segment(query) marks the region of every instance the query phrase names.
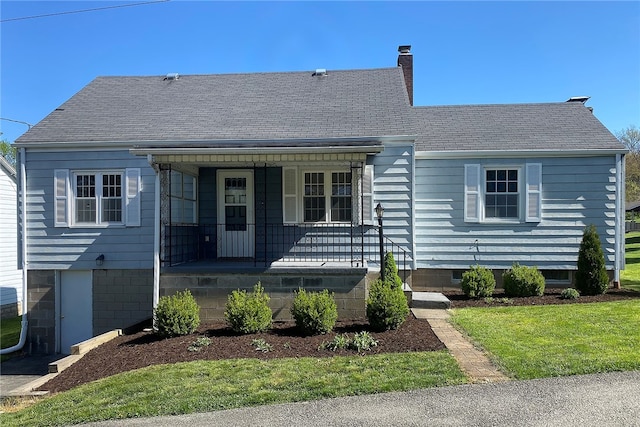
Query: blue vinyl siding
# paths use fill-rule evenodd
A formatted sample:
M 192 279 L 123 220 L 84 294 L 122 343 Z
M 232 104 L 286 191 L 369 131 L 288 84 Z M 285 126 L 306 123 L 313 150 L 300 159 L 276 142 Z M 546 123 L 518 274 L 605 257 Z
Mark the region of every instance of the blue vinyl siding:
M 29 269 L 96 269 L 95 258 L 101 254 L 105 254 L 105 264 L 100 268 L 113 269 L 139 269 L 153 268 L 153 249 L 154 199 L 155 173 L 145 158 L 131 155 L 127 150 L 117 151 L 79 151 L 43 152 L 27 150 L 27 195 L 28 257 Z M 137 227 L 112 226 L 106 227 L 54 227 L 54 169 L 85 170 L 123 170 L 126 168 L 139 168 L 141 175 L 141 225 Z
M 492 268 L 508 268 L 514 262 L 546 269 L 575 269 L 578 251 L 584 228 L 591 223 L 596 225 L 602 242 L 608 269 L 612 269 L 614 264 L 615 242 L 616 161 L 614 156 L 564 158 L 417 160 L 416 166 L 416 255 L 418 268 L 465 268 L 476 263 Z M 464 198 L 464 165 L 470 163 L 485 165 L 523 165 L 528 162 L 542 163 L 542 217 L 540 223 L 465 223 L 463 218 Z

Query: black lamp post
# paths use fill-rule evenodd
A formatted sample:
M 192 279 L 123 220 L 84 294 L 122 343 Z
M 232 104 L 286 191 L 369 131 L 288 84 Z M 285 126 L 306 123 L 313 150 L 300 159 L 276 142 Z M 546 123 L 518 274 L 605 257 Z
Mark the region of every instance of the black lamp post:
M 375 212 L 378 220 L 379 229 L 378 227 L 379 235 L 379 239 L 380 261 L 380 274 L 381 280 L 385 280 L 384 273 L 384 253 L 383 230 L 383 223 L 382 218 L 383 220 L 384 209 L 379 202 L 375 208 Z

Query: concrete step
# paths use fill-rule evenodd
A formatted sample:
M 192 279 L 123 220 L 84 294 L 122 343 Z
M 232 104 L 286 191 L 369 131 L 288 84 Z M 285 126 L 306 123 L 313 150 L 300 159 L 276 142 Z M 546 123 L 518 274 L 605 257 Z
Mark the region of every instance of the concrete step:
M 441 293 L 433 292 L 417 292 L 413 291 L 412 294 L 411 308 L 436 309 L 446 309 L 450 308 L 450 300 L 445 296 Z

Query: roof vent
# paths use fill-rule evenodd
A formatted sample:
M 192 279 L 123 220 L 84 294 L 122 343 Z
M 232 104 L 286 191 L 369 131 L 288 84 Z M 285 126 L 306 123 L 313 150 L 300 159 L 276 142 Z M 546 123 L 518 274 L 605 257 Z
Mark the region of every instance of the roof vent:
M 327 70 L 325 69 L 316 69 L 312 76 L 327 76 Z
M 165 80 L 177 80 L 179 78 L 179 74 L 177 73 L 168 73 L 164 79 Z
M 578 102 L 585 103 L 591 98 L 588 96 L 575 96 L 577 97 L 572 97 L 568 100 L 565 102 Z

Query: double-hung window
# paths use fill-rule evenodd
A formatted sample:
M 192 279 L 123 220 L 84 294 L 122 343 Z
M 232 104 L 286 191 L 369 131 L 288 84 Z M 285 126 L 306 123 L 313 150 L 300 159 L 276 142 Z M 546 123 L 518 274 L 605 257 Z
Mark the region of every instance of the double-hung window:
M 540 222 L 542 215 L 542 163 L 527 163 L 523 165 L 509 166 L 486 166 L 478 164 L 466 164 L 464 169 L 465 173 L 464 184 L 464 222 L 528 222 Z
M 73 174 L 74 217 L 73 220 L 75 224 L 95 224 L 99 225 L 112 224 L 123 224 L 123 172 L 95 172 L 89 173 L 79 172 Z
M 58 227 L 81 226 L 79 227 L 122 225 L 131 227 L 140 225 L 140 168 L 129 168 L 121 170 L 83 170 L 55 169 L 54 174 L 54 226 Z
M 304 172 L 303 217 L 305 222 L 350 222 L 352 217 L 352 176 L 351 172 L 315 171 L 311 172 Z

